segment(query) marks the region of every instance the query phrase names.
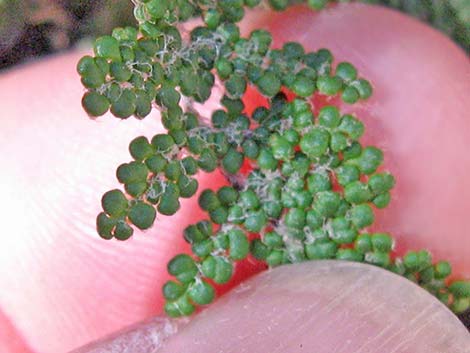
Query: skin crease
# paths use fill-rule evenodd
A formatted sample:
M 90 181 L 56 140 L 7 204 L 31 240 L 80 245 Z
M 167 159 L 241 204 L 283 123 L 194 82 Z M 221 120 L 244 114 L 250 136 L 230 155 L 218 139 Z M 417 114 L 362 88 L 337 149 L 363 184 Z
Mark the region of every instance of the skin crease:
M 143 234 L 137 231 L 132 240 L 124 243 L 102 241 L 95 236 L 94 224 L 102 193 L 118 186 L 114 173 L 117 165 L 130 159 L 127 150 L 128 142 L 140 133 L 150 137 L 161 129 L 156 112 L 143 121 L 132 119 L 123 122 L 106 115 L 96 121 L 88 120 L 80 105 L 82 89 L 74 67 L 82 53 L 75 52 L 2 74 L 0 78 L 0 99 L 3 108 L 0 150 L 3 165 L 7 166 L 0 175 L 0 191 L 7 199 L 0 207 L 4 235 L 0 256 L 0 352 L 16 353 L 32 351 L 64 352 L 130 324 L 159 313 L 162 307 L 160 288 L 167 278 L 166 263 L 175 253 L 188 249 L 182 242 L 181 231 L 186 225 L 201 218 L 203 214 L 195 213 L 197 198 L 184 202 L 182 210 L 172 218 L 161 216 L 154 228 Z M 470 106 L 466 92 L 470 92 L 470 64 L 465 54 L 441 34 L 398 13 L 376 7 L 360 5 L 342 5 L 315 15 L 301 6 L 281 15 L 256 13 L 248 26 L 273 28 L 277 44 L 285 40 L 299 40 L 310 50 L 328 46 L 338 60 L 348 60 L 358 67 L 360 73 L 374 83 L 375 93 L 370 101 L 353 110 L 345 106 L 343 112 L 355 111 L 368 127 L 364 141 L 384 147 L 387 168 L 396 175 L 398 182 L 391 207 L 377 214 L 380 230 L 393 232 L 398 241 L 398 250 L 427 247 L 439 258 L 451 259 L 457 274 L 468 278 L 470 274 L 470 240 L 466 235 L 470 229 L 470 218 L 464 215 L 470 208 L 466 176 L 470 163 L 465 146 L 470 134 L 470 125 L 466 120 Z M 200 176 L 201 188 L 221 186 L 221 177 Z M 379 310 L 387 310 L 382 302 Z

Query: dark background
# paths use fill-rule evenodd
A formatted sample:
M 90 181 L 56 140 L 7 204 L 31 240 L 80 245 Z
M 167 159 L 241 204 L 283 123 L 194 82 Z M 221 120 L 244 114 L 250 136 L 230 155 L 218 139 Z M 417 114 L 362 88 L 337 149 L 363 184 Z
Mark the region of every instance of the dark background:
M 0 70 L 7 68 L 30 59 L 70 48 L 77 45 L 82 41 L 89 40 L 99 35 L 110 33 L 115 26 L 135 25 L 132 13 L 133 3 L 129 0 L 0 0 Z M 362 0 L 368 3 L 377 3 L 401 10 L 430 24 L 454 39 L 466 52 L 470 54 L 470 0 Z M 302 0 L 292 0 L 292 2 L 299 2 Z

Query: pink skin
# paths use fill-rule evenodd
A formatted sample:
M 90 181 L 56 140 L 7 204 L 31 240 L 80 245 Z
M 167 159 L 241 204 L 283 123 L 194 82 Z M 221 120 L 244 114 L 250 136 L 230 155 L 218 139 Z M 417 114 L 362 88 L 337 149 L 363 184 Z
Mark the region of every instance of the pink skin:
M 0 191 L 7 201 L 0 205 L 4 238 L 0 250 L 0 289 L 0 312 L 0 352 L 17 353 L 30 351 L 64 352 L 130 324 L 161 312 L 163 302 L 160 289 L 167 277 L 165 264 L 176 253 L 187 249 L 180 236 L 184 226 L 202 217 L 195 199 L 186 201 L 177 216 L 171 218 L 160 216 L 154 228 L 144 234 L 138 232 L 126 243 L 101 241 L 95 234 L 94 224 L 102 193 L 118 186 L 114 173 L 117 165 L 130 159 L 127 150 L 128 143 L 133 137 L 143 134 L 150 137 L 161 129 L 156 112 L 142 122 L 132 119 L 122 121 L 106 116 L 94 121 L 88 119 L 79 104 L 83 91 L 75 71 L 75 64 L 83 52 L 74 52 L 5 73 L 0 78 L 0 99 L 4 113 L 0 138 L 0 152 L 4 167 L 0 177 Z M 466 119 L 470 110 L 470 64 L 465 54 L 441 34 L 403 15 L 376 7 L 360 5 L 342 5 L 316 15 L 302 7 L 292 9 L 283 15 L 257 12 L 247 27 L 268 27 L 275 31 L 276 44 L 286 40 L 299 40 L 309 49 L 330 48 L 338 60 L 349 60 L 374 84 L 375 92 L 372 100 L 353 109 L 364 121 L 368 129 L 363 141 L 376 144 L 385 150 L 387 168 L 398 177 L 392 205 L 385 211 L 378 212 L 377 229 L 392 232 L 396 237 L 399 251 L 424 247 L 432 251 L 437 259 L 450 259 L 458 276 L 470 277 L 470 237 L 470 217 L 465 215 L 470 208 L 470 195 L 466 179 L 470 166 L 465 142 L 470 138 L 470 124 Z M 220 177 L 200 176 L 201 187 L 215 187 L 223 182 Z

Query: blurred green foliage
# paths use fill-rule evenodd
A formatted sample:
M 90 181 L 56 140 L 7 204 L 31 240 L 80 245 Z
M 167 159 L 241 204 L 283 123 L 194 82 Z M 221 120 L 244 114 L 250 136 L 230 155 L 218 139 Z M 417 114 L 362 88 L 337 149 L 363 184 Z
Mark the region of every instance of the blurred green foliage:
M 400 10 L 410 15 L 428 23 L 452 38 L 468 53 L 470 52 L 470 0 L 363 0 L 362 2 L 385 5 L 386 6 Z
M 134 19 L 132 14 L 133 4 L 131 0 L 0 0 L 0 69 L 9 67 L 28 58 L 39 56 L 69 48 L 82 39 L 94 37 L 110 32 L 114 27 L 134 24 Z M 397 9 L 428 23 L 454 39 L 466 52 L 470 54 L 470 0 L 336 0 L 340 2 L 360 1 L 367 3 L 378 4 Z M 291 2 L 301 2 L 304 0 L 291 0 Z

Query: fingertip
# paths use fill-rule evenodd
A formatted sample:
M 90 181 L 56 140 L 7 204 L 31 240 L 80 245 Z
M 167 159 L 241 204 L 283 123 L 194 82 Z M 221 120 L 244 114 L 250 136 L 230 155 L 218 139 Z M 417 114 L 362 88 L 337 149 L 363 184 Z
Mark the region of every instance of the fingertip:
M 80 98 L 83 92 L 75 67 L 83 51 L 75 51 L 7 72 L 0 77 L 0 98 L 5 118 L 0 133 L 2 162 L 9 166 L 8 171 L 0 176 L 0 191 L 8 201 L 0 206 L 6 236 L 0 255 L 3 273 L 0 277 L 0 287 L 10 289 L 1 295 L 0 304 L 34 348 L 46 347 L 53 351 L 62 351 L 80 343 L 100 336 L 139 319 L 157 314 L 162 308 L 161 288 L 168 277 L 166 264 L 175 254 L 189 250 L 181 233 L 186 225 L 201 219 L 202 213 L 197 206 L 197 197 L 183 201 L 179 212 L 171 217 L 159 215 L 152 229 L 147 231 L 136 230 L 131 240 L 121 242 L 116 240 L 106 241 L 98 237 L 94 226 L 100 209 L 100 199 L 104 192 L 120 187 L 115 175 L 118 164 L 132 160 L 128 150 L 129 142 L 138 135 L 152 136 L 163 131 L 157 111 L 144 120 L 130 119 L 123 121 L 108 115 L 90 121 L 80 105 Z M 198 175 L 200 189 L 222 185 L 223 180 L 219 173 Z M 58 307 L 62 308 L 57 315 L 45 319 L 43 312 L 56 312 Z
M 354 105 L 342 104 L 343 113 L 354 113 L 365 123 L 366 129 L 362 142 L 380 147 L 385 153 L 385 168 L 396 176 L 397 182 L 392 192 L 392 201 L 388 209 L 376 211 L 376 223 L 372 231 L 390 232 L 397 240 L 397 250 L 401 256 L 405 251 L 424 248 L 432 252 L 436 260 L 447 259 L 453 264 L 455 277 L 470 276 L 469 257 L 465 255 L 470 251 L 470 218 L 465 215 L 470 206 L 470 194 L 467 175 L 470 168 L 470 157 L 467 152 L 467 142 L 470 138 L 470 126 L 467 116 L 470 109 L 470 102 L 466 97 L 466 92 L 470 92 L 470 68 L 468 55 L 446 36 L 422 22 L 396 11 L 381 6 L 356 3 L 338 4 L 320 12 L 313 12 L 305 6 L 294 6 L 282 13 L 254 14 L 247 25 L 271 29 L 277 46 L 287 41 L 300 41 L 308 51 L 329 48 L 338 62 L 347 60 L 357 67 L 360 75 L 371 81 L 375 92 L 368 101 Z

